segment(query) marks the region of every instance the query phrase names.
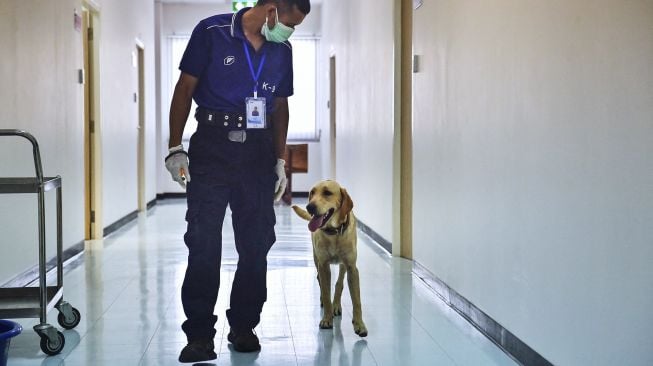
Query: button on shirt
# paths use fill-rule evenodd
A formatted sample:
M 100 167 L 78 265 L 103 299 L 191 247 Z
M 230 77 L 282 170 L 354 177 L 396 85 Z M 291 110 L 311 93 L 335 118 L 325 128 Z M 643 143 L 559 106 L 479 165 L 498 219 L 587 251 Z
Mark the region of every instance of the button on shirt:
M 248 46 L 253 68 L 257 71 L 263 56 L 267 56 L 258 83 L 258 98 L 263 97 L 267 99 L 266 108 L 268 114 L 274 111 L 274 97 L 290 97 L 293 93 L 292 47 L 289 42 L 279 43 L 265 42 L 258 52 L 253 48 L 244 35 L 242 27 L 242 16 L 249 8 L 245 8 L 236 13 L 216 15 L 203 20 L 195 27 L 178 69 L 199 79 L 193 98 L 198 106 L 217 111 L 237 113 L 245 112 L 245 98 L 252 97 L 256 83 L 252 76 L 244 49 L 243 42 Z

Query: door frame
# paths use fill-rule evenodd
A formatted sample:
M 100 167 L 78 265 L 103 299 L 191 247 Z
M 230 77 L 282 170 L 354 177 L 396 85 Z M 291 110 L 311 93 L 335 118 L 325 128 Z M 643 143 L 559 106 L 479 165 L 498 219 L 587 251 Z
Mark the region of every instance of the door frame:
M 337 97 L 337 81 L 336 74 L 337 63 L 336 54 L 331 54 L 329 60 L 329 102 L 330 134 L 330 143 L 331 179 L 336 180 L 336 126 L 337 128 L 336 119 Z
M 394 118 L 393 183 L 393 212 L 397 213 L 393 217 L 393 238 L 392 255 L 413 260 L 412 227 L 413 174 L 412 167 L 412 101 L 413 53 L 412 47 L 413 19 L 413 0 L 395 0 L 394 18 L 395 30 L 395 41 Z
M 82 7 L 82 36 L 84 88 L 84 101 L 83 112 L 84 120 L 85 192 L 85 239 L 90 240 L 101 239 L 103 235 L 102 204 L 102 159 L 101 136 L 100 92 L 99 53 L 99 28 L 100 19 L 98 5 L 93 1 L 84 1 Z
M 145 120 L 145 59 L 145 45 L 139 38 L 135 39 L 137 58 L 137 66 L 138 88 L 137 94 L 138 110 L 138 123 L 137 127 L 138 131 L 137 156 L 137 173 L 138 211 L 147 211 L 146 190 L 145 157 L 145 135 L 146 131 Z

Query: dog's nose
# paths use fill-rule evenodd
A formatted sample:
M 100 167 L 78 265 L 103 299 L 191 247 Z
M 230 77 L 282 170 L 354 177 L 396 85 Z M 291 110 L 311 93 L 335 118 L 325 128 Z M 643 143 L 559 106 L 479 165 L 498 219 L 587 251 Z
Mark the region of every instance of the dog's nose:
M 306 210 L 312 215 L 315 215 L 316 211 L 316 205 L 311 203 L 306 206 Z

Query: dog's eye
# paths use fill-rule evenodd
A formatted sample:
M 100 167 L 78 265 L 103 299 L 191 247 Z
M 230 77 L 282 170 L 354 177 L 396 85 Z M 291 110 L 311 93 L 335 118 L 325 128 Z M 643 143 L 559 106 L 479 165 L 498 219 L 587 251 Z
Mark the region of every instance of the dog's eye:
M 329 191 L 324 191 L 324 196 L 329 196 L 333 195 L 333 193 Z

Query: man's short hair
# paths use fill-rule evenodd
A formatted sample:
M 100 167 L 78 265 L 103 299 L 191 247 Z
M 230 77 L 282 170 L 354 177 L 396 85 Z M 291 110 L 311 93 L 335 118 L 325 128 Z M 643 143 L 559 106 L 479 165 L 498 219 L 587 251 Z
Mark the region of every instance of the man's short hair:
M 273 3 L 280 4 L 282 10 L 290 9 L 294 6 L 297 6 L 298 10 L 302 12 L 304 15 L 308 15 L 311 9 L 310 0 L 258 0 L 257 5 L 264 5 L 269 3 Z

